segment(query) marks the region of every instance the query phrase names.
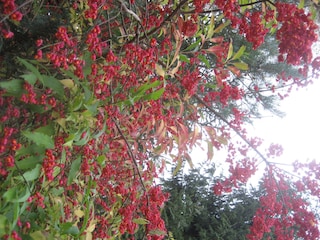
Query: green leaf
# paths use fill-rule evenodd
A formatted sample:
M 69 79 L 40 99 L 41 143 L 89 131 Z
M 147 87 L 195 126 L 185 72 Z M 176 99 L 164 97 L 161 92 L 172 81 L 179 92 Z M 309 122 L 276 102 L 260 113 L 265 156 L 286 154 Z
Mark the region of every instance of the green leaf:
M 183 62 L 190 63 L 190 59 L 185 55 L 181 54 L 179 56 L 179 60 Z
M 23 85 L 24 81 L 20 79 L 12 79 L 14 80 L 6 81 L 0 81 L 0 87 L 4 89 L 9 93 L 16 95 L 22 94 L 23 90 Z
M 162 235 L 166 235 L 166 232 L 159 229 L 153 229 L 148 232 L 152 235 L 160 235 L 158 236 Z
M 68 70 L 60 69 L 60 70 L 62 73 L 70 78 L 75 81 L 76 84 L 79 84 L 79 78 L 72 72 Z
M 13 205 L 13 220 L 11 226 L 11 230 L 10 228 L 11 232 L 15 227 L 18 220 L 20 213 L 20 209 L 18 201 L 17 203 L 16 201 Z
M 17 187 L 13 187 L 9 189 L 3 194 L 2 198 L 3 197 L 6 200 L 4 201 L 10 202 L 15 198 L 17 197 Z
M 74 134 L 70 134 L 68 137 L 68 138 L 65 139 L 65 143 L 63 145 L 68 147 L 72 147 L 75 137 L 75 135 Z
M 49 136 L 53 136 L 55 133 L 54 126 L 53 124 L 50 124 L 46 125 L 42 127 L 37 128 L 35 131 L 38 132 L 42 133 Z
M 31 73 L 26 73 L 28 74 L 21 75 L 22 78 L 30 84 L 33 85 L 36 83 L 37 78 L 35 74 Z
M 83 97 L 82 95 L 78 95 L 77 97 L 73 99 L 71 108 L 72 111 L 76 111 L 80 109 L 82 107 L 83 103 Z
M 160 85 L 162 83 L 159 81 L 155 81 L 151 83 L 146 83 L 141 86 L 136 90 L 138 91 L 133 91 L 132 93 L 133 95 L 131 96 L 135 97 L 133 96 L 144 94 L 147 90 L 151 89 Z
M 43 75 L 43 85 L 51 89 L 56 93 L 57 93 L 59 97 L 63 97 L 64 95 L 64 89 L 63 85 L 59 80 L 52 76 Z
M 106 159 L 105 155 L 100 155 L 96 160 L 100 166 L 104 166 L 105 165 L 105 161 Z
M 72 162 L 69 174 L 68 176 L 67 185 L 70 185 L 72 183 L 76 176 L 80 168 L 81 164 L 81 157 L 78 158 L 74 161 Z
M 38 79 L 40 81 L 43 83 L 43 78 L 41 74 L 37 68 L 31 64 L 26 60 L 18 57 L 19 58 L 17 58 L 19 62 L 23 64 L 26 68 L 34 74 Z
M 24 191 L 24 192 L 17 197 L 18 198 L 12 200 L 12 202 L 18 202 L 18 203 L 22 202 L 26 202 L 30 196 L 31 194 L 28 188 L 25 186 Z
M 40 132 L 36 132 L 24 131 L 23 134 L 25 137 L 32 141 L 39 146 L 42 146 L 48 149 L 53 149 L 55 145 L 54 146 L 54 141 L 51 137 Z
M 17 186 L 16 186 L 9 189 L 3 194 L 3 198 L 4 198 L 6 202 L 23 202 L 27 201 L 27 200 L 30 196 L 30 192 L 28 188 L 26 186 L 22 189 Z
M 89 110 L 93 117 L 94 116 L 97 114 L 97 110 L 99 103 L 97 100 L 95 103 L 91 103 L 90 105 L 84 104 L 84 107 L 88 110 Z
M 236 60 L 240 58 L 242 56 L 246 49 L 246 46 L 241 46 L 240 48 L 234 56 L 233 56 L 231 60 Z
M 17 156 L 32 155 L 33 158 L 37 153 L 37 155 L 46 153 L 45 152 L 45 148 L 44 147 L 33 144 L 32 145 L 22 146 L 16 153 Z M 21 161 L 23 161 L 22 159 Z M 34 164 L 33 166 L 35 166 Z
M 160 89 L 155 91 L 142 97 L 143 100 L 158 100 L 162 95 L 165 89 L 163 88 Z
M 33 240 L 45 240 L 48 238 L 40 231 L 35 231 L 37 232 L 30 233 L 30 237 L 31 236 Z
M 41 166 L 40 164 L 37 164 L 35 168 L 31 170 L 24 173 L 23 176 L 26 181 L 32 181 L 38 178 L 40 174 Z
M 62 223 L 60 227 L 60 230 L 61 234 L 68 234 L 75 235 L 79 234 L 79 230 L 78 227 L 73 225 L 73 223 L 68 222 L 66 223 Z
M 88 130 L 84 138 L 81 139 L 74 142 L 74 145 L 80 146 L 84 146 L 91 138 L 91 135 L 89 130 Z
M 63 187 L 59 187 L 57 188 L 52 188 L 50 191 L 53 196 L 58 196 L 62 195 L 64 191 L 65 191 Z
M 305 0 L 300 0 L 300 2 L 298 6 L 299 9 L 303 9 L 305 5 Z
M 133 222 L 140 225 L 145 225 L 149 223 L 150 222 L 146 219 L 142 218 L 136 218 L 131 221 Z
M 92 62 L 91 55 L 92 55 L 90 51 L 86 51 L 84 55 L 83 59 L 85 63 L 84 67 L 83 68 L 83 72 L 85 77 L 86 77 L 90 74 L 91 74 L 92 69 L 91 68 Z
M 231 64 L 233 65 L 240 70 L 248 70 L 248 64 L 243 62 L 236 62 Z
M 6 233 L 7 217 L 3 215 L 0 215 L 0 238 L 4 236 Z
M 202 62 L 206 65 L 207 68 L 210 68 L 210 64 L 207 58 L 203 55 L 199 54 L 198 57 L 201 61 Z
M 77 226 L 73 226 L 71 227 L 70 227 L 66 233 L 69 234 L 70 234 L 74 236 L 79 234 L 80 232 Z
M 94 134 L 92 138 L 97 139 L 104 133 L 105 133 L 106 129 L 106 124 L 104 124 L 103 129 L 102 129 L 97 133 L 95 135 Z
M 28 169 L 33 167 L 35 166 L 42 161 L 43 155 L 39 155 L 41 156 L 30 156 L 23 159 L 19 161 L 16 161 L 16 163 L 19 169 L 22 170 Z
M 188 51 L 197 50 L 197 49 L 199 46 L 199 44 L 202 40 L 200 37 L 197 41 L 190 45 L 185 49 L 184 50 L 184 51 Z

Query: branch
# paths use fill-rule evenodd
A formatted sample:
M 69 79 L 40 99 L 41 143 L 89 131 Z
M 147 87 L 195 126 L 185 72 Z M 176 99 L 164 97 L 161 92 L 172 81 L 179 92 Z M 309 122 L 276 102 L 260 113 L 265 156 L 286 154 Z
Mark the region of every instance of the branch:
M 148 32 L 144 33 L 144 35 L 140 37 L 136 35 L 134 38 L 127 42 L 127 43 L 131 43 L 133 42 L 139 37 L 141 40 L 146 38 L 147 36 L 152 34 L 158 31 L 166 22 L 170 20 L 178 13 L 180 9 L 188 0 L 184 0 L 179 3 L 179 5 L 175 8 L 177 9 L 173 10 L 171 14 L 167 16 L 159 26 L 159 27 L 154 28 L 152 29 Z
M 253 146 L 252 145 L 243 134 L 241 134 L 239 130 L 238 130 L 229 123 L 228 120 L 219 113 L 216 111 L 199 97 L 198 95 L 194 95 L 194 98 L 199 102 L 205 106 L 208 110 L 214 114 L 231 128 L 244 142 L 254 150 L 265 163 L 269 165 L 270 164 L 268 160 L 266 158 L 258 149 Z
M 263 3 L 267 2 L 274 6 L 274 3 L 269 0 L 259 0 L 254 2 L 243 4 L 239 4 L 240 7 L 252 6 L 259 3 Z M 197 12 L 199 14 L 205 14 L 209 13 L 218 12 L 222 10 L 220 9 L 213 9 L 204 11 L 200 12 Z M 196 13 L 195 9 L 190 11 L 181 12 L 184 14 L 191 14 Z
M 128 150 L 128 152 L 134 164 L 134 168 L 138 175 L 144 191 L 146 192 L 146 188 L 143 182 L 141 174 L 139 170 L 137 162 L 130 148 L 130 144 L 128 142 L 126 138 L 122 132 L 116 120 L 112 117 L 111 118 L 113 122 L 114 122 L 117 129 L 119 133 L 125 142 L 127 146 Z
M 126 4 L 122 1 L 124 0 L 118 0 L 118 2 L 120 2 L 122 7 L 127 13 L 133 16 L 133 18 L 135 18 L 140 24 L 141 22 L 141 20 L 137 14 L 131 10 L 127 8 Z
M 29 0 L 25 2 L 19 6 L 15 9 L 0 20 L 0 23 L 2 23 L 9 18 L 12 14 L 20 9 L 26 5 L 32 2 L 33 2 L 33 0 Z

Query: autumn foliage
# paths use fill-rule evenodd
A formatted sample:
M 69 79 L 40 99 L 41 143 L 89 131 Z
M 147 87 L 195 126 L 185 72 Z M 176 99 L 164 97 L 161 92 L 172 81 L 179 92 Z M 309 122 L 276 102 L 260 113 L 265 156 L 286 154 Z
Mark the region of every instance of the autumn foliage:
M 222 194 L 245 184 L 264 162 L 265 171 L 264 180 L 265 195 L 260 199 L 261 206 L 255 215 L 248 239 L 261 239 L 274 236 L 278 239 L 292 239 L 297 236 L 307 240 L 319 238 L 318 221 L 305 196 L 320 198 L 320 165 L 314 161 L 309 163 L 294 163 L 297 179 L 272 163 L 271 159 L 281 154 L 282 147 L 274 143 L 266 154 L 259 151 L 260 139 L 248 137 L 243 126 L 245 117 L 251 118 L 240 105 L 245 95 L 254 93 L 255 101 L 260 101 L 259 92 L 268 91 L 277 96 L 277 88 L 289 89 L 306 85 L 319 71 L 319 60 L 312 56 L 312 44 L 317 41 L 317 27 L 310 14 L 303 7 L 279 1 L 215 1 L 183 0 L 179 1 L 91 0 L 65 1 L 53 0 L 33 1 L 3 0 L 0 4 L 1 57 L 0 68 L 0 177 L 1 181 L 0 220 L 0 239 L 133 239 L 135 234 L 140 234 L 142 239 L 163 239 L 167 233 L 160 212 L 168 197 L 155 182 L 159 173 L 170 163 L 178 170 L 185 161 L 193 165 L 190 153 L 195 146 L 206 143 L 208 160 L 214 161 L 213 149 L 227 148 L 230 174 L 213 187 L 212 194 Z M 225 28 L 230 28 L 248 41 L 253 49 L 258 49 L 267 34 L 274 33 L 279 44 L 278 61 L 296 65 L 302 77 L 298 79 L 281 73 L 270 83 L 247 89 L 240 84 L 232 84 L 233 80 L 250 70 L 243 57 L 246 53 L 246 46 L 235 47 L 232 39 L 225 38 L 222 33 Z M 241 142 L 235 141 L 230 137 L 233 131 L 240 136 Z M 229 113 L 223 114 L 221 109 Z

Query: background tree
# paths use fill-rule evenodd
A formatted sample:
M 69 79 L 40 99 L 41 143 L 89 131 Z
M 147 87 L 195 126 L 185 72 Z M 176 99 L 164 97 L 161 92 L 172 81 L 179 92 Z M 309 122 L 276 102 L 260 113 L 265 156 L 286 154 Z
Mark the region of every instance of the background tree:
M 251 191 L 250 193 L 244 189 L 237 190 L 231 194 L 220 196 L 212 195 L 212 186 L 215 181 L 214 176 L 207 174 L 200 174 L 200 169 L 195 169 L 184 175 L 180 172 L 175 176 L 170 179 L 163 180 L 162 184 L 165 192 L 169 192 L 170 196 L 163 210 L 162 215 L 166 223 L 167 230 L 172 233 L 173 238 L 178 240 L 183 239 L 246 239 L 254 214 L 259 205 L 258 201 L 259 195 L 259 191 Z
M 260 139 L 248 137 L 243 126 L 247 109 L 245 97 L 246 89 L 238 78 L 248 67 L 244 47 L 235 48 L 234 39 L 222 37 L 222 31 L 230 25 L 236 35 L 242 35 L 256 49 L 263 43 L 268 32 L 273 31 L 279 44 L 278 61 L 297 66 L 303 76 L 310 72 L 315 75 L 320 68 L 319 59 L 313 59 L 311 46 L 317 40 L 316 27 L 311 15 L 300 5 L 268 1 L 238 1 L 210 0 L 153 1 L 93 0 L 63 1 L 12 0 L 0 2 L 1 61 L 0 68 L 0 176 L 1 180 L 0 221 L 0 238 L 71 239 L 110 239 L 133 238 L 137 231 L 142 239 L 163 239 L 166 232 L 161 210 L 168 197 L 156 183 L 157 176 L 168 163 L 175 165 L 174 174 L 187 162 L 193 165 L 190 153 L 197 144 L 208 143 L 207 159 L 212 159 L 214 147 L 228 146 L 227 161 L 230 173 L 215 182 L 213 193 L 218 195 L 244 185 L 264 161 L 265 166 L 264 185 L 265 195 L 259 199 L 260 204 L 250 229 L 249 239 L 260 239 L 269 234 L 289 238 L 296 236 L 312 239 L 319 237 L 316 215 L 308 208 L 309 203 L 302 198 L 304 193 L 319 198 L 319 165 L 315 162 L 295 165 L 295 172 L 301 171 L 303 186 L 297 180 L 290 185 L 290 176 L 270 160 L 281 154 L 282 148 L 274 143 L 266 153 L 259 152 Z M 300 81 L 285 75 L 278 79 L 270 79 L 270 86 L 278 84 L 279 80 L 300 86 Z M 240 136 L 241 142 L 231 137 L 232 131 Z M 298 222 L 302 227 L 295 229 Z

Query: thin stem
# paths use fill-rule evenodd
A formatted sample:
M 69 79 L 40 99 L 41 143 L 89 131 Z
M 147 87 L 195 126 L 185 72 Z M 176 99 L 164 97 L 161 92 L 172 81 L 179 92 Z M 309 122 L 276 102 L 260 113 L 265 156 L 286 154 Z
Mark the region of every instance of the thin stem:
M 160 29 L 161 29 L 164 24 L 169 21 L 178 13 L 180 9 L 188 0 L 184 0 L 179 3 L 180 4 L 176 7 L 177 8 L 173 10 L 171 14 L 167 16 L 164 20 L 159 26 L 159 27 L 154 28 L 149 31 L 150 32 L 145 33 L 139 38 L 140 40 L 144 39 L 148 36 L 156 32 Z M 132 39 L 127 43 L 131 43 L 135 41 L 139 36 L 136 35 L 133 39 Z
M 194 98 L 199 102 L 205 106 L 208 110 L 214 114 L 231 128 L 246 144 L 252 148 L 265 163 L 269 165 L 270 164 L 268 160 L 266 158 L 256 147 L 252 146 L 252 145 L 248 139 L 239 132 L 241 131 L 238 130 L 229 123 L 226 118 L 216 111 L 199 97 L 198 95 L 194 95 Z
M 132 152 L 130 147 L 131 147 L 126 138 L 122 132 L 116 120 L 112 117 L 111 118 L 115 125 L 119 133 L 125 142 L 127 146 L 128 152 L 134 164 L 136 172 L 137 172 L 139 179 L 142 185 L 144 191 L 146 192 L 146 189 L 142 179 L 141 173 L 140 173 L 138 165 L 136 160 Z
M 14 10 L 5 16 L 0 20 L 0 23 L 2 23 L 6 20 L 14 13 L 23 7 L 32 2 L 33 2 L 33 0 L 29 0 L 25 2 L 19 6 Z

